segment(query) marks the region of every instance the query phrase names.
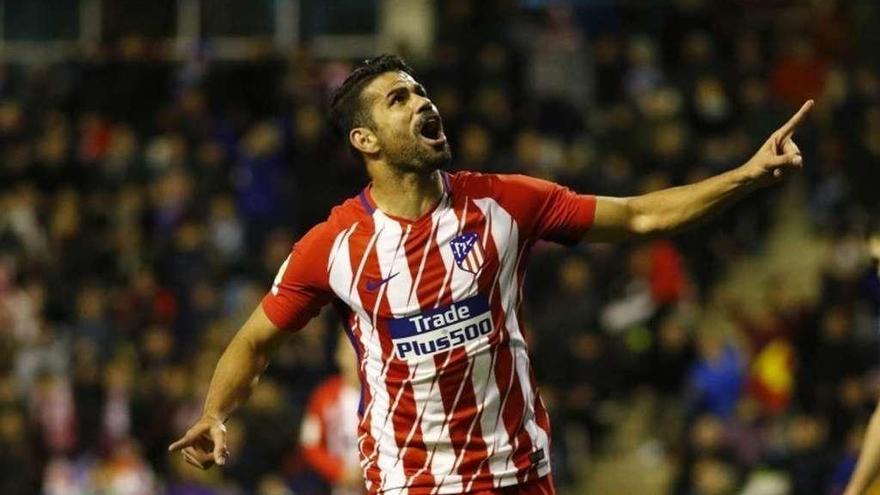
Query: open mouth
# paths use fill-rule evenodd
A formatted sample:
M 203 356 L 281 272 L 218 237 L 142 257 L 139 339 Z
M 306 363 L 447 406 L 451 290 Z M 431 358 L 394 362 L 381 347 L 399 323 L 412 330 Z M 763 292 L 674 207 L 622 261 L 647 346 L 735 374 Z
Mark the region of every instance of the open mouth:
M 419 130 L 419 135 L 431 145 L 437 145 L 445 143 L 446 137 L 444 133 L 441 119 L 436 115 L 430 115 L 422 120 Z

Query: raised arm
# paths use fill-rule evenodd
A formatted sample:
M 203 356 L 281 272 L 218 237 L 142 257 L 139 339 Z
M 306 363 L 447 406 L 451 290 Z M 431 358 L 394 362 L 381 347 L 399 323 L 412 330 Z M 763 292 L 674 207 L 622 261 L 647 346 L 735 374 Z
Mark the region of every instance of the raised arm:
M 226 430 L 224 423 L 231 413 L 248 398 L 259 377 L 268 365 L 270 356 L 289 333 L 278 329 L 268 318 L 260 304 L 231 341 L 219 360 L 209 387 L 201 417 L 182 437 L 169 446 L 169 451 L 182 451 L 184 457 L 189 464 L 205 470 L 215 464 L 224 465 L 228 455 L 226 444 Z
M 621 240 L 640 236 L 669 234 L 687 227 L 723 209 L 756 189 L 776 182 L 790 173 L 801 168 L 803 163 L 800 151 L 792 139 L 794 131 L 813 107 L 813 101 L 809 100 L 785 124 L 772 134 L 751 159 L 737 168 L 694 184 L 671 188 L 638 196 L 622 198 L 598 197 L 594 223 L 586 235 L 587 240 L 600 242 Z

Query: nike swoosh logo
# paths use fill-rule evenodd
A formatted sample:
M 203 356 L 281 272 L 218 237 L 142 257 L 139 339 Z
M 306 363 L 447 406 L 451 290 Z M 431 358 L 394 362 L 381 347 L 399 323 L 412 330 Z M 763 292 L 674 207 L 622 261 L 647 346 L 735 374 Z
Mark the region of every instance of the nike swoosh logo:
M 384 279 L 378 280 L 372 279 L 374 280 L 368 280 L 366 284 L 366 290 L 369 292 L 373 292 L 383 285 L 388 282 L 399 274 L 399 272 L 397 272 Z

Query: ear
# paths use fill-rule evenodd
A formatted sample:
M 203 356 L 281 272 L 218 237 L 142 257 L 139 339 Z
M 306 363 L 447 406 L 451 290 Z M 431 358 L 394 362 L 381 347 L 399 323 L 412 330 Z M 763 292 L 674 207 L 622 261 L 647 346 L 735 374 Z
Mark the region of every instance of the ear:
M 380 148 L 377 136 L 368 127 L 356 127 L 350 131 L 349 136 L 350 143 L 359 151 L 366 154 L 374 154 L 380 151 Z

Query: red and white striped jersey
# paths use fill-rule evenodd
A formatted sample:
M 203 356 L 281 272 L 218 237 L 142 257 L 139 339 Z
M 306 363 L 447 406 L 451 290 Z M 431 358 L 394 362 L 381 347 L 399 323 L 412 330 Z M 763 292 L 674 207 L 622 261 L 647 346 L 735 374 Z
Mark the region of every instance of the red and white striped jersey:
M 327 221 L 313 228 L 293 248 L 261 305 L 270 320 L 280 328 L 300 329 L 327 303 L 335 303 L 358 356 L 362 389 L 359 409 L 358 448 L 369 492 L 416 495 L 461 493 L 509 486 L 549 474 L 549 421 L 531 369 L 520 312 L 524 272 L 531 247 L 540 239 L 566 243 L 577 242 L 593 223 L 596 201 L 594 196 L 579 195 L 557 184 L 523 176 L 441 172 L 445 192 L 434 210 L 413 221 L 392 217 L 376 207 L 369 188 L 333 209 Z

